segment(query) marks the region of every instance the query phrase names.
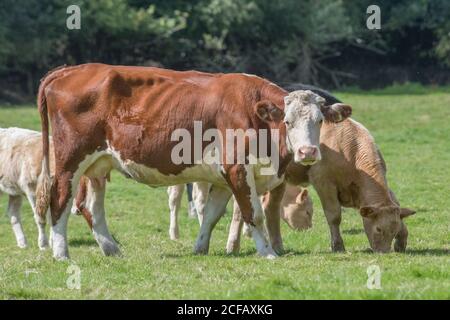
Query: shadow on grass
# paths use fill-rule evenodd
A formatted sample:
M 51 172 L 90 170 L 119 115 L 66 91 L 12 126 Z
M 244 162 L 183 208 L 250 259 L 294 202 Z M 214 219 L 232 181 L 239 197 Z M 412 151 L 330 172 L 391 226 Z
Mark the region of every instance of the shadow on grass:
M 82 247 L 86 246 L 89 247 L 93 246 L 97 246 L 97 242 L 92 238 L 75 238 L 77 239 L 73 239 L 69 240 L 69 245 L 75 247 Z
M 354 228 L 350 229 L 344 230 L 341 232 L 344 234 L 353 235 L 360 234 L 364 233 L 364 230 L 363 229 L 359 229 Z
M 248 249 L 246 250 L 242 250 L 238 253 L 233 253 L 229 254 L 224 251 L 222 252 L 212 252 L 205 256 L 228 258 L 253 257 L 252 256 L 256 257 L 260 257 L 255 249 Z M 191 257 L 201 256 L 203 255 L 197 255 L 191 252 L 182 253 L 176 254 L 173 253 L 161 254 L 160 257 L 165 258 L 171 258 L 171 259 Z M 279 255 L 279 257 L 297 256 L 301 256 L 312 253 L 310 251 L 303 251 L 291 249 L 286 249 L 283 254 Z
M 433 248 L 435 249 L 408 249 L 406 250 L 406 254 L 415 255 L 425 255 L 442 256 L 446 256 L 450 255 L 450 250 L 448 249 L 439 249 Z
M 94 246 L 98 246 L 98 245 L 94 238 L 92 236 L 88 238 L 76 238 L 68 241 L 70 246 L 79 247 L 85 246 L 88 247 Z M 121 246 L 121 244 L 119 240 L 113 235 L 111 235 L 115 242 L 120 246 Z

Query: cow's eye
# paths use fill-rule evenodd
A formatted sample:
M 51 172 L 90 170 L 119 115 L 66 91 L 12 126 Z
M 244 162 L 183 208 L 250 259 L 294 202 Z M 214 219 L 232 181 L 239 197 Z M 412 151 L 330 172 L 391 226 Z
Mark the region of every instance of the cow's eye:
M 290 122 L 286 120 L 284 122 L 286 126 L 290 126 Z
M 323 119 L 319 121 L 319 124 L 322 124 L 323 123 Z

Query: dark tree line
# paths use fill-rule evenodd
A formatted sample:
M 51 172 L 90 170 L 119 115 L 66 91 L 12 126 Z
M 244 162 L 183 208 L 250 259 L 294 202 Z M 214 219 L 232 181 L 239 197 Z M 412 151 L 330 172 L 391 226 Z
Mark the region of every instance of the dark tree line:
M 315 0 L 102 0 L 0 0 L 0 99 L 7 100 L 29 99 L 33 97 L 41 77 L 50 69 L 59 65 L 89 62 L 101 62 L 115 64 L 154 65 L 177 69 L 198 69 L 208 71 L 256 73 L 282 84 L 299 82 L 319 85 L 330 88 L 346 85 L 355 85 L 367 88 L 387 85 L 393 82 L 415 81 L 425 83 L 441 84 L 450 82 L 450 0 L 355 0 L 351 1 Z M 366 27 L 367 7 L 376 3 L 381 9 L 381 30 L 370 30 Z M 77 4 L 81 10 L 81 30 L 66 29 L 67 6 Z

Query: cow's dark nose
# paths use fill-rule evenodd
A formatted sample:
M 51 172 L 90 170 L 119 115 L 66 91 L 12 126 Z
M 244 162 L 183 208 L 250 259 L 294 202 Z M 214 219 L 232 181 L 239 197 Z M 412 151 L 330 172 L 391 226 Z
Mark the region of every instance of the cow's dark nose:
M 313 146 L 303 146 L 299 148 L 298 153 L 298 157 L 302 163 L 303 162 L 307 163 L 310 162 L 315 162 L 319 160 L 319 150 L 317 147 Z

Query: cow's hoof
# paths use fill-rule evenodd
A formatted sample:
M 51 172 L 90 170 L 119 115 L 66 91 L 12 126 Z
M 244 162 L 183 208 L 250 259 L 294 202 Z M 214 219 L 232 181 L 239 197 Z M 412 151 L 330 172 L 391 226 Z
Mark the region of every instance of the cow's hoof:
M 337 244 L 332 244 L 332 252 L 337 253 L 342 253 L 346 251 L 344 246 L 343 243 L 335 243 Z
M 278 257 L 277 253 L 273 250 L 271 246 L 267 245 L 264 249 L 260 250 L 258 250 L 259 255 L 268 259 L 274 259 Z
M 70 259 L 70 258 L 68 254 L 68 253 L 64 254 L 53 254 L 53 258 L 57 261 L 66 261 Z
M 404 253 L 406 250 L 406 243 L 402 243 L 397 241 L 394 244 L 394 251 L 400 253 Z
M 194 254 L 199 255 L 206 255 L 208 254 L 209 248 L 206 246 L 196 245 L 194 249 Z
M 46 250 L 49 246 L 49 242 L 46 237 L 42 237 L 44 238 L 39 238 L 38 241 L 38 246 L 41 251 Z
M 228 243 L 226 248 L 226 252 L 227 254 L 231 254 L 235 255 L 239 253 L 240 249 L 240 248 L 239 244 L 232 243 Z
M 121 254 L 121 252 L 117 244 L 113 243 L 103 243 L 101 246 L 102 251 L 105 256 L 120 256 Z
M 272 247 L 273 249 L 277 255 L 282 255 L 284 252 L 284 248 L 282 244 L 276 244 L 272 245 Z
M 179 239 L 179 232 L 177 231 L 170 230 L 169 232 L 169 236 L 171 240 L 175 241 Z
M 22 243 L 18 243 L 17 246 L 21 249 L 26 249 L 27 247 L 27 243 L 25 242 L 20 242 Z

